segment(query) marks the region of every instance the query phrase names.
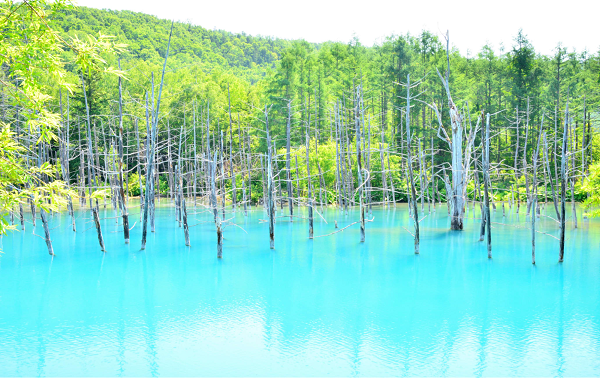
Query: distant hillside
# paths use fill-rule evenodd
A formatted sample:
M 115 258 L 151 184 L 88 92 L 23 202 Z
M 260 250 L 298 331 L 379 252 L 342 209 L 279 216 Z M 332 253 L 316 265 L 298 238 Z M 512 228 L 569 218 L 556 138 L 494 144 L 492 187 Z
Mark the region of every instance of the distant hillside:
M 283 51 L 290 45 L 290 41 L 265 37 L 255 37 L 244 34 L 236 34 L 219 30 L 211 30 L 177 21 L 174 26 L 170 57 L 171 64 L 178 66 L 187 65 L 200 65 L 207 71 L 217 67 L 236 72 L 253 82 L 263 77 L 268 69 L 274 68 Z M 125 11 L 102 10 L 84 7 L 79 7 L 75 9 L 63 11 L 55 19 L 55 28 L 72 35 L 83 33 L 94 35 L 100 33 L 116 36 L 119 42 L 128 45 L 128 58 L 154 63 L 163 60 L 171 21 L 141 13 Z

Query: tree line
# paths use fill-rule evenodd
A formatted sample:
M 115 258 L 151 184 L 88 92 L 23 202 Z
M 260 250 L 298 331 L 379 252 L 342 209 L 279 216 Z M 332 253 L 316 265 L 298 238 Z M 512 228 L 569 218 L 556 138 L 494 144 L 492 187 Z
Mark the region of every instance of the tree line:
M 139 194 L 144 246 L 147 227 L 154 231 L 153 205 L 163 196 L 174 204 L 189 246 L 188 207 L 213 213 L 219 242 L 219 257 L 222 253 L 222 231 L 228 224 L 226 213 L 262 204 L 268 214 L 271 248 L 278 203 L 281 216 L 294 220 L 294 206 L 308 207 L 310 239 L 314 217 L 324 206 L 359 207 L 362 242 L 372 205 L 394 206 L 397 202 L 408 201 L 414 227 L 415 253 L 419 253 L 419 214 L 445 203 L 453 230 L 462 230 L 465 211 L 476 203 L 481 207 L 482 237 L 487 232 L 491 258 L 490 206 L 518 212 L 523 201 L 535 241 L 535 220 L 547 203 L 553 204 L 561 235 L 561 260 L 564 249 L 565 201 L 571 199 L 574 228 L 577 224 L 575 201 L 588 199 L 589 176 L 594 177 L 597 146 L 596 128 L 599 101 L 600 55 L 568 53 L 559 44 L 553 57 L 539 55 L 520 30 L 511 50 L 497 55 L 488 45 L 474 58 L 450 49 L 449 35 L 439 37 L 423 31 L 419 36 L 391 36 L 379 46 L 365 47 L 357 41 L 315 45 L 300 41 L 276 43 L 280 57 L 269 70 L 233 60 L 221 69 L 200 64 L 186 65 L 185 25 L 172 23 L 158 51 L 164 51 L 163 61 L 134 54 L 116 37 L 80 35 L 65 27 L 79 12 L 34 1 L 4 6 L 7 21 L 3 47 L 12 58 L 3 66 L 2 119 L 7 145 L 14 145 L 11 164 L 28 170 L 30 179 L 21 182 L 12 175 L 4 182 L 3 226 L 25 225 L 23 205 L 29 205 L 33 224 L 39 207 L 49 249 L 52 254 L 46 213 L 66 205 L 74 222 L 74 202 L 89 209 L 97 229 L 100 246 L 104 250 L 99 208 L 109 198 L 129 243 L 129 196 Z M 258 82 L 253 74 L 236 75 L 235 65 L 265 74 Z M 31 58 L 32 47 L 39 49 L 36 59 L 50 58 L 51 66 Z M 132 18 L 130 13 L 104 12 L 112 17 Z M 46 40 L 42 46 L 36 38 L 42 28 Z M 23 21 L 38 20 L 38 24 L 23 28 Z M 268 39 L 249 40 L 272 46 Z M 85 9 L 85 15 L 102 13 Z

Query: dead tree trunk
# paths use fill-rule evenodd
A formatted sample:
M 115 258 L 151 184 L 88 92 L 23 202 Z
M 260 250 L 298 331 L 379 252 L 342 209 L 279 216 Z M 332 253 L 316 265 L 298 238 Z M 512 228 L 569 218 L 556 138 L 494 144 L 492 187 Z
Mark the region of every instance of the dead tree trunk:
M 211 194 L 213 211 L 215 215 L 215 221 L 217 236 L 217 257 L 222 259 L 222 243 L 223 239 L 222 232 L 222 221 L 217 209 L 216 182 L 216 174 L 217 166 L 218 152 L 215 150 L 214 157 L 210 163 L 210 174 Z
M 24 212 L 22 203 L 19 203 L 19 218 L 21 226 L 21 230 L 25 230 Z
M 172 202 L 175 200 L 174 192 L 175 180 L 173 176 L 173 165 L 172 161 L 171 142 L 170 124 L 167 119 L 167 141 L 168 139 L 167 148 L 167 161 L 169 192 L 169 196 Z
M 87 96 L 85 88 L 85 84 L 82 73 L 81 79 L 84 95 L 84 99 L 85 103 L 88 134 L 88 147 L 89 151 L 88 168 L 88 175 L 89 193 L 90 207 L 96 228 L 100 246 L 102 251 L 105 252 L 105 248 L 99 218 L 98 200 L 96 198 L 96 204 L 95 208 L 92 204 L 92 197 L 91 193 L 92 187 L 92 176 L 95 182 L 95 176 L 93 168 L 93 158 L 91 130 L 89 108 L 87 100 Z
M 363 197 L 362 163 L 361 148 L 361 138 L 360 115 L 361 111 L 359 109 L 360 98 L 362 97 L 360 85 L 357 89 L 356 98 L 357 99 L 355 109 L 355 135 L 357 151 L 357 173 L 359 189 L 359 199 L 360 221 L 360 242 L 365 242 L 365 211 Z
M 286 160 L 287 182 L 288 205 L 289 211 L 290 221 L 293 221 L 293 192 L 291 176 L 290 158 L 291 140 L 291 115 L 292 117 L 291 108 L 291 101 L 288 101 L 288 115 L 286 127 Z
M 146 92 L 146 124 L 147 128 L 146 149 L 146 191 L 145 202 L 143 208 L 142 235 L 141 250 L 145 249 L 147 234 L 147 228 L 151 203 L 151 198 L 154 190 L 153 169 L 153 163 L 154 161 L 152 153 L 153 149 L 154 139 L 152 135 L 153 131 L 153 122 L 151 123 L 149 116 L 148 94 Z
M 268 203 L 267 208 L 269 219 L 269 229 L 270 249 L 274 249 L 274 226 L 275 210 L 275 206 L 273 198 L 273 193 L 274 189 L 273 186 L 272 163 L 272 153 L 271 140 L 269 130 L 269 124 L 268 117 L 267 108 L 265 105 L 265 112 L 266 132 L 268 153 L 267 162 L 267 177 L 268 181 L 267 185 L 268 195 Z
M 421 211 L 424 212 L 424 200 L 426 187 L 425 182 L 423 171 L 424 171 L 423 167 L 424 159 L 423 151 L 421 145 L 421 141 L 417 139 L 418 151 L 419 173 L 420 188 L 421 194 L 421 202 L 420 200 L 421 206 Z
M 279 163 L 277 157 L 277 150 L 275 141 L 273 141 L 273 151 L 274 157 L 272 176 L 275 177 L 279 177 L 280 175 L 280 171 L 278 171 Z M 284 200 L 284 199 L 282 195 L 282 191 L 281 180 L 279 179 L 278 178 L 276 186 L 274 182 L 274 190 L 277 190 L 278 195 L 274 198 L 279 198 L 281 211 L 282 210 L 283 212 Z M 276 199 L 274 199 L 275 203 L 275 207 L 276 205 Z
M 69 98 L 67 93 L 67 120 L 64 134 L 60 144 L 61 146 L 59 153 L 60 153 L 61 170 L 64 182 L 67 187 L 69 187 L 69 176 L 70 178 L 69 169 L 69 149 L 70 127 L 70 119 Z M 71 195 L 69 193 L 67 196 L 67 204 L 68 210 L 71 220 L 72 226 L 72 230 L 76 233 L 76 224 L 75 220 L 73 204 Z M 62 109 L 62 95 L 61 98 L 60 104 L 61 112 L 61 118 L 64 119 Z
M 569 112 L 568 111 L 568 101 L 567 101 L 565 113 L 564 128 L 563 135 L 561 167 L 561 205 L 560 228 L 559 262 L 563 262 L 564 258 L 565 227 L 566 225 L 566 191 L 567 171 L 566 173 L 567 165 L 567 140 Z
M 179 191 L 182 191 L 180 179 L 179 174 L 177 170 L 182 168 L 177 168 L 183 166 L 182 160 L 184 151 L 182 149 L 183 139 L 185 132 L 186 121 L 185 112 L 184 110 L 183 117 L 183 123 L 182 123 L 179 137 L 178 156 L 177 160 L 178 164 L 176 165 L 174 181 L 174 198 L 176 210 L 176 218 L 178 222 L 179 227 L 182 227 L 181 195 L 179 195 Z
M 433 205 L 433 210 L 435 213 L 435 191 L 434 170 L 434 139 L 432 134 L 431 139 L 431 166 L 430 181 L 432 185 L 431 192 L 431 197 L 429 213 L 431 213 L 431 205 Z
M 142 240 L 141 250 L 145 249 L 146 241 L 148 215 L 150 215 L 151 221 L 151 229 L 154 230 L 154 169 L 156 134 L 158 123 L 158 117 L 160 108 L 160 104 L 166 66 L 168 58 L 173 27 L 173 23 L 172 23 L 162 72 L 161 83 L 159 88 L 158 99 L 155 111 L 153 112 L 152 123 L 151 127 L 148 118 L 148 98 L 146 93 L 146 115 L 148 136 L 146 145 L 151 147 L 147 148 L 147 161 L 146 190 L 146 205 L 144 209 Z M 152 79 L 152 91 L 154 91 L 154 85 Z M 152 209 L 148 208 L 152 205 Z
M 47 217 L 46 212 L 44 209 L 40 209 L 40 213 L 43 226 L 45 235 L 45 242 L 47 246 L 48 251 L 51 256 L 54 256 L 53 248 L 52 243 L 50 238 L 50 234 Z
M 139 130 L 138 123 L 138 119 L 135 117 L 136 136 L 137 144 L 137 156 L 138 160 L 137 169 L 138 179 L 140 194 L 140 219 L 141 221 L 144 209 L 145 198 L 144 194 L 144 190 L 142 180 L 141 168 L 142 162 L 142 156 L 140 145 Z M 148 148 L 147 144 L 144 148 Z
M 230 172 L 232 183 L 232 206 L 234 213 L 236 208 L 237 196 L 236 181 L 233 168 L 233 139 L 232 128 L 231 103 L 229 87 L 228 83 L 228 107 L 230 128 L 230 152 L 229 150 L 230 158 Z
M 85 157 L 85 153 L 83 148 L 83 144 L 81 142 L 81 125 L 79 126 L 78 141 L 78 145 L 80 149 L 79 158 L 79 184 L 78 193 L 80 196 L 80 207 L 84 207 L 86 203 L 85 194 L 85 161 L 86 161 Z
M 518 215 L 520 208 L 520 195 L 518 189 L 518 180 L 520 176 L 518 168 L 518 164 L 519 142 L 520 141 L 519 134 L 519 109 L 517 105 L 516 112 L 516 143 L 514 163 L 514 168 L 515 180 L 517 207 L 516 212 Z
M 342 182 L 341 169 L 341 162 L 340 145 L 341 143 L 339 135 L 338 107 L 337 101 L 334 108 L 335 118 L 334 122 L 335 126 L 336 158 L 336 186 L 338 205 L 343 210 Z
M 223 220 L 225 219 L 226 197 L 225 192 L 225 178 L 224 155 L 224 147 L 223 130 L 221 130 L 220 135 L 220 170 L 221 176 L 220 185 L 222 192 L 221 200 L 222 208 L 222 214 Z
M 193 187 L 194 209 L 197 205 L 197 183 L 198 161 L 198 153 L 196 137 L 196 103 L 194 99 L 193 106 L 193 157 L 194 161 L 193 166 Z
M 100 223 L 98 211 L 97 207 L 93 207 L 92 210 L 93 219 L 96 227 L 97 233 L 98 238 L 101 249 L 104 252 L 106 252 L 102 233 Z
M 368 149 L 366 159 L 367 169 L 369 172 L 368 181 L 367 179 L 368 196 L 367 200 L 369 213 L 372 215 L 372 193 L 371 170 L 371 131 L 370 118 L 368 118 Z
M 317 166 L 319 173 L 319 198 L 321 210 L 322 213 L 323 211 L 323 205 L 327 206 L 328 204 L 328 198 L 326 189 L 326 185 L 324 179 L 322 170 L 319 162 L 317 160 Z M 323 190 L 325 193 L 325 197 L 323 200 Z
M 488 113 L 486 117 L 486 126 L 484 142 L 483 155 L 483 169 L 484 173 L 483 177 L 484 183 L 484 193 L 486 226 L 487 230 L 487 240 L 488 258 L 491 259 L 492 257 L 491 230 L 491 220 L 489 202 L 489 188 L 488 186 L 490 181 L 489 170 L 489 149 L 490 141 L 489 130 L 490 114 Z
M 250 137 L 248 131 L 246 134 L 246 139 L 248 150 L 247 160 L 248 178 L 248 192 L 249 202 L 248 207 L 250 207 L 251 209 L 252 203 L 252 194 L 251 175 L 252 171 L 251 170 L 252 165 L 251 162 L 251 156 Z
M 185 240 L 185 245 L 190 247 L 189 229 L 187 219 L 187 213 L 185 201 L 185 198 L 183 194 L 183 180 L 182 175 L 178 166 L 176 168 L 176 174 L 178 178 L 179 184 L 179 189 L 178 194 L 179 198 L 180 210 L 182 215 L 183 225 Z
M 484 207 L 484 203 L 483 199 L 480 203 L 481 216 L 480 231 L 480 236 L 479 241 L 483 241 L 485 237 L 486 223 L 486 212 Z M 483 167 L 482 169 L 482 177 L 483 175 Z M 478 182 L 476 185 L 480 185 Z M 483 156 L 482 159 L 483 161 Z
M 575 140 L 577 137 L 576 130 L 577 129 L 573 130 L 572 122 L 569 128 L 572 140 L 571 147 L 571 153 L 568 155 L 571 155 L 571 172 L 569 175 L 569 179 L 571 186 L 571 202 L 573 221 L 573 225 L 575 229 L 578 227 L 577 220 L 576 206 L 574 193 L 576 192 L 574 187 L 575 179 L 574 177 L 576 169 L 575 158 L 577 147 L 572 145 L 577 142 Z
M 540 144 L 542 137 L 541 133 L 538 138 L 537 147 L 534 155 L 532 159 L 533 166 L 532 185 L 532 197 L 531 201 L 533 210 L 531 216 L 532 238 L 532 264 L 536 264 L 535 257 L 535 249 L 536 217 L 535 211 L 537 204 L 537 167 L 539 152 Z M 540 130 L 543 130 L 543 125 L 544 115 L 542 114 L 541 126 Z
M 552 195 L 553 202 L 558 222 L 559 220 L 560 223 L 561 215 L 558 208 L 558 202 L 554 186 L 554 179 L 550 170 L 549 160 L 548 155 L 549 157 L 547 138 L 546 140 L 546 135 L 545 133 L 543 137 L 544 139 L 544 154 L 546 166 L 546 170 L 548 175 L 550 179 L 550 183 Z
M 410 76 L 407 74 L 407 94 L 406 101 L 407 101 L 406 114 L 407 149 L 407 163 L 409 176 L 411 195 L 409 206 L 412 206 L 413 217 L 415 230 L 414 238 L 415 254 L 419 254 L 420 235 L 419 232 L 419 218 L 416 197 L 416 193 L 412 164 L 411 144 L 412 138 L 410 130 Z
M 308 200 L 308 206 L 309 228 L 309 238 L 313 240 L 313 209 L 312 190 L 310 168 L 309 154 L 310 144 L 308 128 L 307 124 L 305 137 L 306 141 L 306 160 L 307 178 Z
M 238 134 L 241 153 L 240 161 L 240 165 L 242 168 L 241 177 L 242 175 L 242 195 L 244 206 L 244 213 L 247 217 L 248 202 L 246 194 L 246 185 L 244 177 L 243 167 L 246 154 L 245 151 L 245 144 L 243 141 L 243 134 L 240 129 Z M 248 168 L 248 175 L 250 174 L 249 169 L 249 165 Z M 238 116 L 238 125 L 239 123 L 239 114 Z
M 119 90 L 119 127 L 118 150 L 119 158 L 118 163 L 119 167 L 119 186 L 118 190 L 119 194 L 119 205 L 123 221 L 124 240 L 125 244 L 129 244 L 130 235 L 129 232 L 129 224 L 128 215 L 123 182 L 123 115 L 122 92 L 122 88 L 121 77 L 118 78 Z M 119 71 L 121 68 L 119 58 Z
M 527 102 L 526 125 L 526 129 L 524 145 L 523 164 L 523 173 L 525 177 L 526 196 L 527 200 L 526 216 L 530 215 L 531 209 L 531 195 L 529 187 L 529 182 L 527 162 L 527 149 L 529 133 L 530 126 L 529 123 L 529 97 Z
M 383 151 L 384 143 L 384 137 L 383 130 L 382 130 L 380 135 L 381 141 L 379 145 L 380 158 L 382 183 L 382 200 L 384 205 L 388 205 L 388 193 L 386 173 L 386 168 L 384 162 L 384 155 Z
M 452 138 L 449 137 L 442 123 L 442 118 L 434 102 L 433 107 L 435 111 L 438 119 L 439 126 L 438 133 L 439 138 L 449 143 L 452 159 L 452 183 L 446 183 L 447 191 L 447 198 L 450 212 L 451 222 L 451 230 L 463 230 L 463 224 L 467 183 L 469 164 L 463 164 L 463 120 L 459 112 L 452 99 L 449 86 L 449 39 L 447 39 L 447 51 L 448 67 L 445 80 L 438 71 L 438 75 L 445 89 L 448 99 L 448 108 L 451 124 L 451 129 Z M 467 143 L 467 153 L 465 154 L 468 161 L 470 153 L 469 152 L 474 141 L 474 137 L 469 137 Z M 477 130 L 473 130 L 471 136 L 475 136 Z M 444 137 L 440 136 L 443 131 Z

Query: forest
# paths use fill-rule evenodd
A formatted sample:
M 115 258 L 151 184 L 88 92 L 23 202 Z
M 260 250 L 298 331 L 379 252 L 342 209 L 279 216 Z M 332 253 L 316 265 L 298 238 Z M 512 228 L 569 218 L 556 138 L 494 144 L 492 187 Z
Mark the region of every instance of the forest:
M 490 210 L 529 214 L 535 262 L 536 219 L 547 206 L 560 234 L 560 262 L 563 258 L 565 229 L 598 214 L 600 179 L 598 126 L 600 98 L 600 52 L 572 51 L 558 42 L 553 55 L 540 55 L 527 37 L 526 30 L 516 30 L 514 40 L 496 46 L 485 45 L 475 55 L 452 49 L 452 30 L 442 36 L 425 30 L 416 35 L 392 35 L 376 46 L 363 46 L 358 39 L 318 44 L 225 32 L 128 11 L 108 11 L 35 0 L 21 2 L 2 3 L 1 82 L 0 232 L 25 228 L 27 217 L 43 222 L 49 254 L 53 255 L 47 214 L 63 210 L 71 214 L 75 231 L 74 207 L 88 208 L 97 230 L 100 248 L 105 251 L 98 208 L 110 206 L 122 223 L 124 242 L 129 243 L 133 197 L 138 197 L 144 249 L 147 229 L 154 233 L 154 205 L 162 200 L 173 204 L 189 245 L 188 211 L 212 211 L 218 236 L 218 256 L 222 256 L 222 232 L 228 213 L 260 206 L 267 212 L 271 249 L 274 245 L 274 223 L 285 216 L 292 222 L 296 207 L 307 207 L 309 214 L 309 238 L 314 238 L 312 220 L 327 206 L 360 208 L 361 241 L 373 206 L 408 202 L 414 229 L 415 253 L 419 253 L 419 218 L 436 209 L 449 212 L 451 230 L 462 230 L 465 210 L 476 206 L 482 210 L 481 241 L 487 233 L 488 252 L 491 258 Z M 566 206 L 575 214 L 567 223 Z M 581 203 L 585 213 L 577 215 L 577 203 Z

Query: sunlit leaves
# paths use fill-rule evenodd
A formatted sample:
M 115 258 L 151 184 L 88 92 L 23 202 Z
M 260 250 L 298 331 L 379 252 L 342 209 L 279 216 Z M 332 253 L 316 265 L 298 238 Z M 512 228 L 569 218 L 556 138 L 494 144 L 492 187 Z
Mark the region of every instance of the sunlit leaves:
M 591 217 L 600 217 L 600 163 L 596 163 L 590 167 L 589 175 L 584 181 L 581 188 L 588 196 L 583 205 L 586 210 L 586 214 Z
M 26 0 L 21 3 L 9 1 L 0 4 L 0 54 L 3 70 L 0 74 L 0 81 L 5 97 L 19 114 L 13 122 L 19 124 L 21 131 L 28 131 L 38 145 L 50 146 L 58 140 L 57 135 L 61 120 L 60 115 L 50 110 L 53 98 L 50 94 L 56 85 L 71 91 L 74 84 L 67 82 L 67 72 L 62 57 L 67 50 L 74 51 L 73 60 L 84 70 L 101 71 L 112 75 L 123 76 L 123 72 L 108 66 L 101 55 L 123 51 L 124 45 L 114 43 L 113 38 L 100 34 L 98 38 L 90 37 L 84 41 L 76 38 L 65 40 L 48 23 L 54 13 L 69 6 L 66 0 L 59 0 L 49 3 L 44 0 Z M 57 211 L 64 207 L 68 196 L 76 197 L 76 193 L 68 189 L 64 183 L 57 180 L 58 167 L 40 159 L 31 147 L 27 149 L 18 143 L 9 123 L 0 123 L 0 235 L 13 228 L 7 222 L 8 213 L 28 202 L 45 211 Z

